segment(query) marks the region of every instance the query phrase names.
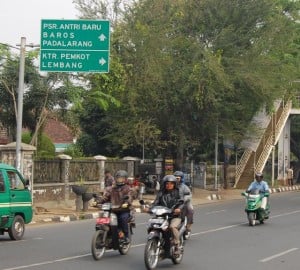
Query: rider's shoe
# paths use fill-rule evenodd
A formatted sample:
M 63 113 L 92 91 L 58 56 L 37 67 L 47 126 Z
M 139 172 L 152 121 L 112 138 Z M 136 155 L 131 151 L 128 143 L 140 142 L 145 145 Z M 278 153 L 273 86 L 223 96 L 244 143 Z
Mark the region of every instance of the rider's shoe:
M 191 228 L 192 224 L 187 224 L 186 226 L 186 230 L 189 234 L 191 232 Z
M 180 252 L 180 248 L 178 244 L 176 244 L 174 248 L 174 255 L 180 255 L 181 251 Z
M 129 244 L 130 243 L 130 239 L 128 237 L 124 237 L 123 243 L 125 244 Z

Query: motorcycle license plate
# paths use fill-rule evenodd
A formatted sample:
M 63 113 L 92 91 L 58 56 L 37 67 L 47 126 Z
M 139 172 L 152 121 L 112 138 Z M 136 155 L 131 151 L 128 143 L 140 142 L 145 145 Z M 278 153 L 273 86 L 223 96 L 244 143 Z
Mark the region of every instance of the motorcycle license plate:
M 150 222 L 148 223 L 152 223 L 161 224 L 164 222 L 164 219 L 152 219 L 148 221 Z

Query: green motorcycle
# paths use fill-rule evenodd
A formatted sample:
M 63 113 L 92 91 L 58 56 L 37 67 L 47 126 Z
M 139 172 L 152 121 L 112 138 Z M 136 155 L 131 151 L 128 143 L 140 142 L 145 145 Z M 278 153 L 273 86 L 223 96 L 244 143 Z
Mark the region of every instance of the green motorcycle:
M 268 198 L 267 199 L 267 204 L 266 209 L 261 208 L 262 201 L 264 197 L 270 197 L 268 192 L 261 192 L 257 189 L 252 190 L 246 192 L 242 192 L 242 197 L 243 195 L 246 199 L 246 204 L 245 211 L 247 214 L 248 219 L 249 223 L 249 226 L 255 226 L 257 221 L 261 224 L 263 224 L 265 220 L 269 218 L 270 211 L 270 207 Z

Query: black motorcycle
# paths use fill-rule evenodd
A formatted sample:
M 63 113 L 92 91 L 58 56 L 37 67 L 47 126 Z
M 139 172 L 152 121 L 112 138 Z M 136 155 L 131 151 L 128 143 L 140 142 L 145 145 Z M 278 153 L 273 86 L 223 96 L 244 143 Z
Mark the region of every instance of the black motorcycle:
M 100 207 L 102 211 L 101 210 L 100 216 L 96 219 L 95 232 L 92 239 L 91 248 L 92 254 L 94 259 L 97 260 L 101 259 L 104 254 L 106 250 L 118 250 L 120 254 L 125 255 L 129 252 L 131 245 L 131 236 L 133 233 L 133 228 L 135 225 L 134 221 L 134 217 L 131 213 L 130 219 L 128 221 L 129 231 L 128 240 L 125 236 L 124 233 L 118 225 L 118 221 L 116 213 L 116 209 L 113 207 L 111 203 L 105 203 L 103 204 L 96 204 L 96 207 Z M 121 209 L 118 207 L 118 211 L 129 211 L 129 209 Z M 94 195 L 95 199 L 99 199 L 100 198 Z
M 154 216 L 150 218 L 148 222 L 148 229 L 147 227 L 148 236 L 144 252 L 144 259 L 145 265 L 148 270 L 155 269 L 159 261 L 166 259 L 171 259 L 174 264 L 178 264 L 182 261 L 184 250 L 184 236 L 186 229 L 186 225 L 187 221 L 185 217 L 180 225 L 179 232 L 180 238 L 179 249 L 179 253 L 175 253 L 175 245 L 173 239 L 173 234 L 169 228 L 170 222 L 173 216 L 173 210 L 180 205 L 175 205 L 172 209 L 162 206 L 155 206 L 150 209 L 150 214 Z M 144 207 L 148 207 L 143 200 L 140 200 L 140 204 Z M 181 204 L 182 202 L 178 203 Z

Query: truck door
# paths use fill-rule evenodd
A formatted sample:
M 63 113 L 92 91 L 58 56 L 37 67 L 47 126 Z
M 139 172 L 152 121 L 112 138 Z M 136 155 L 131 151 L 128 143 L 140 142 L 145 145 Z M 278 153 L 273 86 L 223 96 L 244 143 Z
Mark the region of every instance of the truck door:
M 25 220 L 33 218 L 32 217 L 32 208 L 31 195 L 28 189 L 26 188 L 24 179 L 21 177 L 17 171 L 9 170 L 6 171 L 8 179 L 10 183 L 10 210 L 12 215 L 15 215 L 17 213 L 24 213 L 25 217 Z
M 6 216 L 8 216 L 10 211 L 9 200 L 10 202 L 9 193 L 9 187 L 7 182 L 5 182 L 5 177 L 4 179 L 3 171 L 0 170 L 0 224 L 1 222 L 1 217 Z

